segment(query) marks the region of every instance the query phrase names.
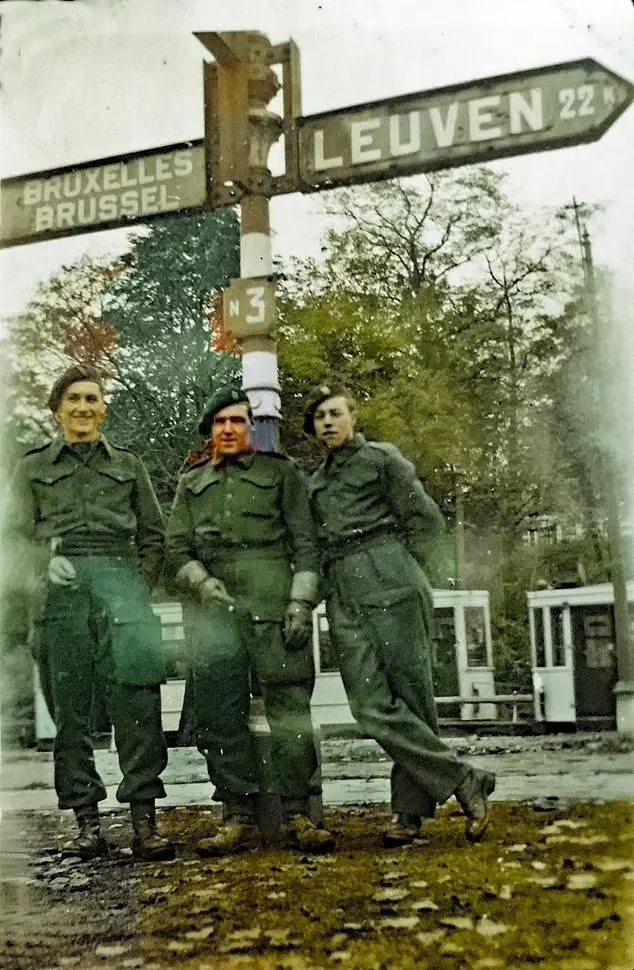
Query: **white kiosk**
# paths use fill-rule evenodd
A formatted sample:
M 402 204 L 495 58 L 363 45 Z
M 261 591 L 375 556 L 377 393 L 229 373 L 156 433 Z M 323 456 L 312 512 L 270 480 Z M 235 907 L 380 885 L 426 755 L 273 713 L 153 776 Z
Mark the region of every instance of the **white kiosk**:
M 580 587 L 531 591 L 527 593 L 530 625 L 531 651 L 536 720 L 562 723 L 616 717 L 616 699 L 613 691 L 617 680 L 616 651 L 614 635 L 613 584 L 605 583 Z M 628 582 L 627 589 L 632 624 L 634 597 L 634 582 Z
M 434 688 L 440 716 L 471 720 L 475 719 L 490 720 L 497 718 L 496 704 L 479 703 L 477 697 L 489 698 L 495 696 L 495 690 L 488 592 L 471 590 L 433 590 L 433 597 L 436 626 L 436 637 L 433 644 L 433 666 Z M 348 724 L 353 722 L 330 637 L 324 603 L 313 612 L 314 633 L 313 640 L 316 680 L 312 703 L 315 719 L 322 725 Z M 460 699 L 473 698 L 473 703 L 461 703 Z

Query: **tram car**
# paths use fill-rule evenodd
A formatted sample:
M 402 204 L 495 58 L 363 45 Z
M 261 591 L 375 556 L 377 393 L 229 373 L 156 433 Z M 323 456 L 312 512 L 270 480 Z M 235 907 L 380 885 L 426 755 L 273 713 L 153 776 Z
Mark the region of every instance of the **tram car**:
M 613 584 L 605 583 L 572 588 L 529 591 L 527 597 L 529 614 L 534 696 L 535 721 L 564 724 L 571 723 L 601 727 L 616 724 L 616 699 L 614 691 L 617 680 L 617 668 Z M 630 628 L 634 630 L 634 582 L 627 582 L 627 592 L 630 614 Z
M 497 717 L 489 603 L 489 595 L 486 590 L 433 590 L 436 633 L 432 646 L 432 663 L 435 693 L 441 719 L 457 719 L 465 721 L 491 721 Z M 330 639 L 324 603 L 315 608 L 313 616 L 313 648 L 316 676 L 316 682 L 312 700 L 313 719 L 321 727 L 343 727 L 354 724 Z M 186 667 L 186 632 L 184 628 L 181 605 L 178 601 L 155 603 L 153 608 L 161 620 L 163 640 L 168 660 L 169 677 L 162 689 L 163 725 L 168 737 L 173 737 L 182 725 L 181 717 L 184 703 Z M 37 741 L 43 741 L 54 737 L 55 731 L 36 679 L 35 713 Z

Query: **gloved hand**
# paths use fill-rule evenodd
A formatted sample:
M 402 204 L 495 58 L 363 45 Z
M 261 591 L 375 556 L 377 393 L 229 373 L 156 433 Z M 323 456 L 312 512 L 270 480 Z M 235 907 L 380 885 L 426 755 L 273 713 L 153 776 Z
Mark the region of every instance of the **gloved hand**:
M 55 585 L 62 586 L 71 586 L 76 578 L 76 571 L 70 560 L 66 557 L 53 555 L 49 561 L 48 570 L 48 577 L 50 582 Z
M 284 640 L 286 649 L 293 651 L 298 651 L 309 646 L 312 634 L 312 617 L 313 609 L 310 603 L 300 601 L 291 601 L 286 611 L 284 622 Z
M 203 606 L 215 601 L 224 602 L 230 604 L 234 602 L 234 598 L 229 594 L 223 582 L 213 577 L 209 577 L 202 582 L 198 588 L 200 600 Z

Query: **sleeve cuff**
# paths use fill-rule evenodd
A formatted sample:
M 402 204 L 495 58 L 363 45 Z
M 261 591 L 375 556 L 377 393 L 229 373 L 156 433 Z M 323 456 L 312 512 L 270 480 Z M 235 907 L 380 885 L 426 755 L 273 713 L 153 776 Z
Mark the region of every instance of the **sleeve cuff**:
M 317 572 L 303 571 L 294 574 L 292 583 L 290 596 L 291 600 L 302 600 L 313 604 L 318 601 L 318 596 L 319 578 Z

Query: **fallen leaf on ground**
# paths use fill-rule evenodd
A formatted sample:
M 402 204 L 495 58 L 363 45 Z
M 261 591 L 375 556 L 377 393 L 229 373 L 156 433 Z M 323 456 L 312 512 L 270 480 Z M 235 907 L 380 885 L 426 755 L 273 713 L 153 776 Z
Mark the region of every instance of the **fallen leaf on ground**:
M 390 888 L 378 890 L 374 893 L 372 898 L 377 902 L 398 902 L 410 895 L 409 890 L 405 889 Z
M 185 933 L 185 938 L 189 940 L 200 941 L 208 939 L 215 931 L 215 926 L 208 926 L 195 930 L 189 931 Z
M 112 958 L 124 955 L 126 953 L 130 950 L 130 946 L 122 944 L 114 944 L 110 945 L 103 944 L 96 946 L 95 955 L 102 958 Z
M 426 898 L 412 903 L 410 908 L 416 911 L 435 911 L 439 910 L 439 906 L 430 899 Z
M 415 939 L 424 947 L 428 947 L 444 938 L 447 934 L 447 930 L 443 929 L 426 932 L 420 932 L 416 934 Z
M 460 916 L 458 917 L 449 917 L 441 919 L 440 923 L 445 926 L 455 929 L 465 929 L 472 930 L 474 927 L 474 923 L 472 917 Z
M 268 941 L 268 945 L 273 948 L 282 949 L 291 948 L 299 946 L 299 941 L 292 937 L 292 928 L 279 928 L 265 931 L 264 935 Z
M 420 921 L 418 916 L 398 916 L 384 919 L 378 922 L 379 929 L 385 929 L 408 930 L 413 929 Z
M 587 872 L 581 872 L 570 875 L 567 881 L 567 888 L 571 890 L 584 890 L 593 887 L 597 884 L 597 878 L 594 874 Z
M 486 937 L 492 937 L 506 933 L 511 928 L 504 924 L 494 922 L 486 917 L 483 917 L 478 923 L 476 927 L 476 933 Z
M 407 877 L 407 873 L 400 871 L 393 871 L 384 874 L 380 879 L 381 884 L 387 884 L 401 880 Z
M 603 858 L 592 863 L 593 868 L 603 872 L 631 871 L 632 865 L 629 860 L 610 858 Z

